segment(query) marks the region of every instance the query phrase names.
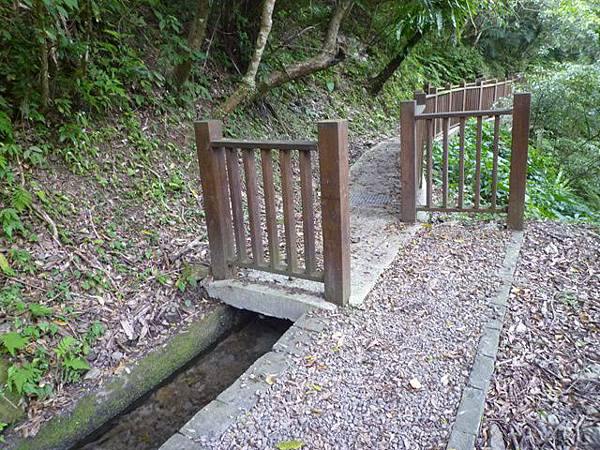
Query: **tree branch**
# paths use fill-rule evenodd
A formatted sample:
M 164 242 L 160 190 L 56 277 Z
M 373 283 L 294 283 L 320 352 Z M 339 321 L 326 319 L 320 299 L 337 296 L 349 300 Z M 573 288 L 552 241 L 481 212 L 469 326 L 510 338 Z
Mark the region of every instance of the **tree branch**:
M 313 57 L 293 64 L 280 71 L 273 72 L 267 76 L 265 80 L 259 84 L 257 88 L 252 86 L 243 90 L 243 85 L 228 99 L 220 110 L 220 115 L 223 116 L 229 113 L 242 104 L 264 95 L 271 89 L 280 86 L 285 83 L 326 68 L 340 61 L 344 55 L 340 50 L 338 44 L 338 36 L 341 23 L 344 17 L 352 7 L 354 0 L 343 0 L 338 3 L 331 17 L 323 44 L 319 53 Z

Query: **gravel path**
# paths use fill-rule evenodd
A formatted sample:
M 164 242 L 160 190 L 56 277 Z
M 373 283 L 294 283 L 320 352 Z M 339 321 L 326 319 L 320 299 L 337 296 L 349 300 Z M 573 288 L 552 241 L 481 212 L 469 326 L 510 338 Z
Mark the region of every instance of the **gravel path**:
M 412 448 L 444 448 L 475 351 L 486 307 L 486 302 L 498 286 L 497 270 L 501 263 L 509 234 L 494 224 L 471 226 L 442 224 L 431 226 L 425 223 L 415 238 L 402 252 L 360 309 L 346 309 L 336 313 L 318 312 L 329 323 L 318 338 L 297 350 L 293 365 L 259 400 L 256 406 L 228 430 L 217 442 L 205 443 L 214 448 L 272 448 L 285 441 L 297 439 L 307 448 Z
M 598 228 L 548 222 L 529 224 L 513 288 L 507 318 L 501 339 L 495 374 L 488 396 L 480 440 L 480 448 L 488 444 L 493 436 L 494 449 L 508 448 L 515 449 L 600 449 L 600 236 Z

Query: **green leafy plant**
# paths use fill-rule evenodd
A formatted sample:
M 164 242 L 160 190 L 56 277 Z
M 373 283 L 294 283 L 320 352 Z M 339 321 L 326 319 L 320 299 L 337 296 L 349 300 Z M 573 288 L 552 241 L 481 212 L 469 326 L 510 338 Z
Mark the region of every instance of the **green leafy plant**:
M 87 371 L 91 368 L 83 356 L 88 352 L 87 345 L 84 344 L 71 336 L 65 336 L 58 344 L 55 350 L 54 350 L 62 371 L 62 377 L 65 381 L 72 382 L 79 380 L 82 373 Z
M 24 349 L 28 345 L 29 341 L 27 338 L 23 337 L 20 333 L 15 332 L 3 333 L 5 334 L 0 335 L 0 340 L 4 348 L 11 356 L 15 356 L 17 351 Z
M 591 209 L 572 187 L 572 182 L 560 167 L 556 158 L 552 153 L 532 146 L 529 152 L 526 204 L 526 213 L 533 218 L 594 220 L 598 219 L 598 213 Z M 490 205 L 492 193 L 493 145 L 493 124 L 485 121 L 482 128 L 482 155 L 480 193 L 482 207 Z M 501 127 L 499 138 L 498 159 L 497 203 L 500 207 L 507 206 L 509 191 L 510 158 L 511 135 L 509 129 Z M 467 123 L 465 134 L 464 187 L 464 197 L 467 205 L 474 199 L 476 152 L 476 122 L 472 120 Z M 459 140 L 457 135 L 450 140 L 448 157 L 450 201 L 455 203 L 459 185 Z M 441 184 L 443 157 L 443 150 L 441 144 L 437 143 L 433 146 L 434 166 L 434 178 L 437 186 Z
M 5 439 L 3 434 L 5 430 L 8 426 L 8 424 L 0 421 L 0 443 L 5 443 Z

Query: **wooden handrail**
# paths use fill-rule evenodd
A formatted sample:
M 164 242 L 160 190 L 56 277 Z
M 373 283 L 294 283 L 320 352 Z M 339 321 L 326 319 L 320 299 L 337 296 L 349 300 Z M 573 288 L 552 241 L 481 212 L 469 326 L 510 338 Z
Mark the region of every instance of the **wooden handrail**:
M 415 114 L 415 120 L 437 119 L 461 117 L 473 117 L 492 116 L 509 115 L 512 113 L 512 109 L 499 109 L 497 110 L 483 110 L 461 111 L 440 112 L 434 113 L 429 113 Z
M 210 144 L 211 148 L 229 148 L 248 149 L 281 150 L 290 150 L 313 151 L 318 150 L 318 145 L 316 141 L 298 140 L 289 140 L 284 141 L 276 140 L 246 140 L 225 138 L 223 139 L 213 140 Z
M 513 82 L 519 78 L 517 77 L 513 77 L 502 80 L 488 79 L 490 80 L 483 80 L 478 84 L 469 83 L 464 86 L 460 85 L 453 85 L 450 89 L 446 89 L 440 90 L 435 93 L 429 94 L 428 93 L 426 97 L 427 99 L 445 95 L 456 92 L 461 92 L 461 91 L 481 89 L 483 87 L 488 87 L 499 86 L 504 85 L 510 82 Z

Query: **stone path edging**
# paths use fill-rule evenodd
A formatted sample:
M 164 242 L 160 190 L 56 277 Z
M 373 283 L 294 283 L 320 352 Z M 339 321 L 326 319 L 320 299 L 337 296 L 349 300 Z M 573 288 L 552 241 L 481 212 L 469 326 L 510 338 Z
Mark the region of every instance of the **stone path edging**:
M 509 297 L 523 240 L 523 232 L 513 232 L 507 247 L 505 257 L 499 275 L 501 279 L 501 284 L 496 294 L 490 301 L 490 317 L 484 326 L 467 385 L 464 390 L 448 444 L 447 450 L 472 450 L 475 445 L 484 411 L 485 398 L 493 374 L 502 328 L 508 305 Z

